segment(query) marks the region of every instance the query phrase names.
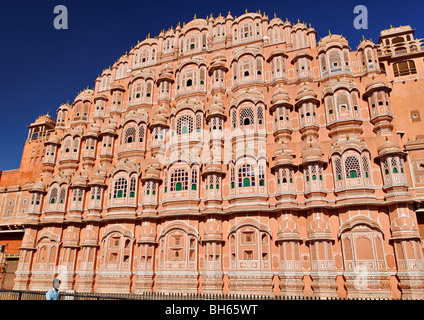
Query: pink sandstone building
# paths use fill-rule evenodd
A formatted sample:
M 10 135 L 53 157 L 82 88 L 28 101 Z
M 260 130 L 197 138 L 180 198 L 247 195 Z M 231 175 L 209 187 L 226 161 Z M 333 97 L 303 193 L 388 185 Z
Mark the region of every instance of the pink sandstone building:
M 198 19 L 141 41 L 98 76 L 94 88 L 81 91 L 72 102 L 58 107 L 56 120 L 46 114 L 30 125 L 20 169 L 2 172 L 0 179 L 0 244 L 6 245 L 0 253 L 2 263 L 13 269 L 13 290 L 49 290 L 54 278 L 60 278 L 62 291 L 140 293 L 144 292 L 250 294 L 286 296 L 357 297 L 424 299 L 423 217 L 424 207 L 424 42 L 414 37 L 415 30 L 406 25 L 381 31 L 378 43 L 363 39 L 354 51 L 343 36 L 330 33 L 318 42 L 314 28 L 299 22 L 295 24 L 258 13 L 246 13 L 236 18 L 231 15 Z M 6 252 L 14 246 L 15 253 Z

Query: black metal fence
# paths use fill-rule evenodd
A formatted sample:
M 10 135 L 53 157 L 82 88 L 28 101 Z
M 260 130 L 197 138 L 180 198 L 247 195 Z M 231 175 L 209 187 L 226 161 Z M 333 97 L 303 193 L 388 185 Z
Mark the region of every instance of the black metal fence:
M 343 298 L 334 297 L 330 298 L 310 297 L 300 296 L 275 296 L 253 295 L 216 294 L 195 294 L 173 293 L 144 293 L 140 294 L 128 293 L 89 293 L 67 292 L 60 292 L 60 300 L 256 300 L 254 301 L 263 300 L 319 300 L 323 299 L 336 300 L 347 300 Z M 25 291 L 0 289 L 0 300 L 46 300 L 46 292 L 36 291 Z

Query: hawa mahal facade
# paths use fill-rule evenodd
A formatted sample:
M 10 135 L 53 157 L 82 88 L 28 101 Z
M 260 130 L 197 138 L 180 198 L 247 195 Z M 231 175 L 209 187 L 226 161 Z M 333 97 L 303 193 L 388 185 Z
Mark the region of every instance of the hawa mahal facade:
M 317 41 L 316 32 L 310 25 L 268 18 L 264 13 L 246 13 L 240 16 L 198 18 L 140 42 L 97 78 L 94 89 L 82 90 L 72 102 L 58 107 L 56 120 L 46 114 L 30 124 L 20 169 L 1 172 L 0 182 L 0 256 L 2 264 L 12 275 L 11 288 L 22 290 L 49 290 L 54 278 L 61 279 L 61 291 L 142 293 L 147 292 L 209 293 L 331 297 L 424 298 L 424 267 L 422 233 L 424 229 L 424 139 L 423 126 L 424 42 L 414 37 L 415 30 L 406 25 L 381 31 L 378 43 L 363 39 L 353 52 L 344 36 L 330 34 Z

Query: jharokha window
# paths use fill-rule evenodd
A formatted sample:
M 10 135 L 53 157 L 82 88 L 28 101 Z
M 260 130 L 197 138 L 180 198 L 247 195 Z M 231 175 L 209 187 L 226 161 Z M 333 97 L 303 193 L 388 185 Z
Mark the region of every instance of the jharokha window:
M 127 195 L 127 180 L 124 178 L 120 178 L 115 182 L 114 189 L 113 197 L 114 199 L 119 198 L 125 198 Z
M 180 117 L 179 117 L 177 121 L 177 134 L 179 135 L 183 134 L 192 133 L 193 131 L 193 120 L 192 116 L 188 115 L 184 115 Z
M 393 69 L 395 77 L 400 76 L 406 75 L 415 74 L 417 73 L 415 65 L 416 64 L 412 61 L 404 61 L 400 62 L 393 64 Z
M 245 108 L 240 111 L 240 126 L 254 125 L 254 119 L 253 110 L 250 108 Z
M 188 184 L 189 180 L 188 173 L 186 170 L 182 169 L 177 169 L 171 174 L 170 181 L 170 191 L 183 191 L 188 190 Z
M 135 142 L 136 133 L 136 129 L 133 127 L 131 127 L 127 129 L 125 133 L 125 143 L 131 143 Z
M 242 165 L 244 166 L 239 167 L 238 176 L 238 186 L 241 187 L 254 187 L 255 185 L 255 175 L 253 166 L 249 164 Z
M 346 174 L 346 178 L 354 178 L 361 177 L 361 173 L 359 160 L 355 157 L 354 156 L 350 156 L 346 158 L 345 163 Z
M 252 37 L 253 33 L 252 32 L 252 28 L 251 24 L 245 24 L 241 27 L 240 32 L 240 38 L 242 39 Z

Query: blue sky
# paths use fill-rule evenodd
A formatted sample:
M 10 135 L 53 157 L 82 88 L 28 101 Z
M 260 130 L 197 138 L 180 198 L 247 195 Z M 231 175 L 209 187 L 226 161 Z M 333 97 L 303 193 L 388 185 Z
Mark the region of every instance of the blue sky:
M 271 20 L 276 12 L 276 16 L 296 23 L 298 19 L 315 27 L 318 40 L 327 35 L 329 30 L 334 34 L 343 34 L 348 40 L 351 47 L 354 51 L 363 36 L 376 42 L 380 31 L 391 26 L 410 25 L 417 30 L 416 34 L 417 38 L 424 38 L 423 1 L 396 1 L 392 0 L 380 1 L 354 1 L 346 0 L 262 1 L 155 1 L 125 0 L 116 1 L 80 0 L 13 0 L 0 3 L 0 60 L 2 65 L 0 73 L 0 105 L 2 117 L 0 117 L 0 170 L 19 169 L 24 142 L 28 132 L 26 127 L 40 115 L 48 113 L 56 118 L 56 111 L 60 104 L 68 101 L 72 102 L 79 91 L 87 87 L 94 88 L 94 82 L 99 74 L 133 46 L 144 39 L 148 33 L 155 37 L 162 30 L 193 19 L 195 14 L 200 18 L 205 18 L 212 13 L 215 17 L 221 13 L 225 15 L 230 11 L 233 16 L 239 16 L 247 10 L 252 13 L 260 10 L 268 15 Z M 69 16 L 69 29 L 57 31 L 53 26 L 55 15 L 53 11 L 56 5 L 66 5 Z M 368 30 L 356 30 L 353 25 L 355 15 L 352 11 L 356 5 L 365 5 L 368 10 Z

